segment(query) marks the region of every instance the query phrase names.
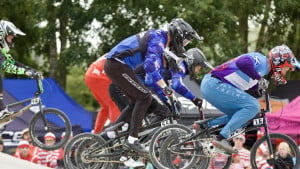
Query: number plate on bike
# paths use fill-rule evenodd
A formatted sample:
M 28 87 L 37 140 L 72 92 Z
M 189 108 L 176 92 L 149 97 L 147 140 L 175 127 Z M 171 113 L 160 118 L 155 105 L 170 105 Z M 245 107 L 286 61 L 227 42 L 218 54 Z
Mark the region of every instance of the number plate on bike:
M 31 99 L 31 104 L 34 104 L 32 105 L 37 104 L 40 102 L 40 98 L 33 98 L 35 99 Z
M 162 128 L 164 126 L 170 125 L 171 124 L 170 120 L 163 120 L 162 122 L 161 120 L 161 124 Z
M 258 125 L 262 125 L 263 123 L 263 118 L 255 118 L 257 119 L 253 119 L 253 124 L 254 126 Z

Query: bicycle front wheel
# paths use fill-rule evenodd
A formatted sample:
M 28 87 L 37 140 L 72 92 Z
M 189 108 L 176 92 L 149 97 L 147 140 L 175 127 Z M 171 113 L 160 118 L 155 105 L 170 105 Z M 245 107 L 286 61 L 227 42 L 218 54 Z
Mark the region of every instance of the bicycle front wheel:
M 70 141 L 65 147 L 64 156 L 63 160 L 66 168 L 69 169 L 83 169 L 87 168 L 92 169 L 103 169 L 110 168 L 109 163 L 93 162 L 93 159 L 88 156 L 90 156 L 89 152 L 95 149 L 101 145 L 106 142 L 99 136 L 94 134 L 88 133 L 82 133 L 78 135 L 77 135 L 73 138 Z
M 267 142 L 267 136 L 263 136 L 258 140 L 256 142 L 253 146 L 251 150 L 250 157 L 252 168 L 259 168 L 263 167 L 265 168 L 284 169 L 288 168 L 291 169 L 298 169 L 300 164 L 300 156 L 299 149 L 295 141 L 290 137 L 286 135 L 278 133 L 270 133 L 270 140 L 271 144 L 270 148 Z M 271 155 L 270 153 L 272 149 L 273 153 Z
M 48 150 L 54 150 L 60 148 L 66 144 L 70 137 L 72 130 L 71 124 L 67 116 L 61 111 L 57 109 L 51 108 L 45 108 L 47 109 L 43 109 L 43 113 L 39 112 L 35 114 L 30 123 L 29 130 L 29 131 L 33 144 L 43 149 Z M 50 132 L 54 134 L 56 138 L 55 142 L 48 142 L 50 141 L 44 139 L 45 135 L 49 132 Z

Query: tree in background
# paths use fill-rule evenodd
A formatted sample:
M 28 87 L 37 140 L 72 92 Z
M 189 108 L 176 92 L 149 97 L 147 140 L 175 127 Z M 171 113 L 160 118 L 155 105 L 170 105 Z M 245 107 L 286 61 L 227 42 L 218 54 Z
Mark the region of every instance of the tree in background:
M 192 1 L 170 0 L 117 0 L 113 1 L 103 0 L 84 1 L 80 0 L 59 0 L 53 1 L 41 0 L 37 2 L 29 0 L 0 0 L 0 13 L 3 18 L 12 21 L 28 35 L 16 40 L 18 47 L 12 51 L 17 60 L 43 71 L 47 76 L 52 77 L 75 98 L 81 103 L 88 93 L 65 88 L 69 86 L 84 85 L 82 80 L 83 74 L 78 75 L 97 57 L 108 51 L 116 43 L 128 36 L 147 29 L 164 27 L 173 17 L 182 17 L 189 22 L 204 39 L 202 43 L 189 44 L 188 48 L 196 46 L 203 50 L 210 62 L 215 65 L 219 64 L 242 53 L 250 51 L 261 51 L 266 54 L 270 48 L 285 43 L 293 50 L 297 57 L 300 52 L 300 2 L 296 0 L 270 0 L 260 1 L 248 0 L 244 1 L 234 0 L 210 0 Z M 300 75 L 293 72 L 288 74 L 290 79 L 300 79 Z M 70 85 L 66 84 L 68 79 L 72 80 Z M 74 68 L 83 70 L 75 71 Z

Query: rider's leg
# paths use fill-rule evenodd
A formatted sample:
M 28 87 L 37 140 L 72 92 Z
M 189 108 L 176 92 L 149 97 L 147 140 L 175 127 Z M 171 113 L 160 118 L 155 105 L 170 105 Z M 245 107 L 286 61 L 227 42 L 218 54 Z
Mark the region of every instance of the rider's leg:
M 139 98 L 136 102 L 136 103 L 132 112 L 132 115 L 130 125 L 131 123 L 130 130 L 130 136 L 137 138 L 138 137 L 138 133 L 139 129 L 142 125 L 142 122 L 145 116 L 146 111 L 151 103 L 152 97 L 150 93 L 149 95 L 145 95 L 145 97 L 143 98 Z M 144 112 L 143 110 L 144 108 Z
M 98 102 L 101 108 L 100 109 L 97 116 L 94 129 L 94 133 L 98 133 L 101 132 L 109 116 L 109 107 L 111 102 L 110 96 L 108 90 L 108 88 L 111 82 L 105 75 L 93 73 L 94 68 L 93 66 L 95 65 L 91 65 L 91 66 L 85 75 L 85 84 L 87 85 L 94 97 Z
M 150 119 L 150 124 L 161 121 L 169 116 L 171 112 L 169 108 L 165 103 L 165 102 L 160 99 L 156 94 L 152 94 L 152 100 L 150 105 L 146 114 L 151 114 L 151 112 L 154 116 Z
M 120 115 L 116 120 L 114 123 L 115 124 L 119 123 L 125 121 L 123 122 L 130 123 L 131 118 L 133 109 L 134 107 L 134 105 L 135 104 L 131 103 L 127 105 L 122 111 Z
M 201 92 L 204 98 L 210 103 L 228 116 L 225 119 L 224 117 L 211 122 L 210 125 L 217 121 L 224 123 L 228 122 L 225 126 L 217 137 L 216 144 L 218 144 L 228 152 L 232 153 L 232 147 L 228 144 L 226 144 L 225 138 L 228 138 L 230 134 L 240 127 L 249 120 L 254 117 L 257 112 L 258 112 L 259 106 L 255 98 L 254 98 L 245 92 L 236 88 L 229 84 L 223 82 L 218 79 L 214 78 L 207 74 L 203 79 L 201 85 Z M 230 120 L 228 121 L 228 117 Z
M 246 122 L 255 117 L 255 116 L 259 111 L 260 106 L 257 100 L 257 99 L 246 93 L 245 93 L 242 95 L 246 96 L 241 99 L 240 98 L 238 104 L 232 106 L 236 108 L 236 110 L 233 114 L 231 119 L 230 120 L 225 126 L 220 133 L 221 134 L 226 138 L 227 138 L 237 129 L 241 128 Z
M 219 123 L 226 124 L 224 128 L 220 133 L 227 139 L 231 133 L 235 130 L 239 128 L 258 113 L 259 109 L 259 105 L 256 99 L 247 93 L 241 90 L 236 88 L 229 84 L 221 82 L 221 81 L 208 75 L 203 80 L 201 86 L 201 91 L 204 98 L 210 103 L 214 106 L 221 111 L 226 114 L 226 115 L 216 119 L 209 122 L 209 125 L 214 125 Z
M 144 86 L 141 82 L 136 76 L 131 68 L 127 65 L 115 60 L 107 60 L 105 63 L 104 68 L 107 75 L 112 81 L 112 83 L 117 85 L 121 89 L 124 94 L 134 102 L 135 102 L 130 124 L 130 129 L 129 131 L 130 135 L 128 139 L 128 143 L 127 145 L 131 148 L 135 150 L 144 153 L 148 153 L 145 149 L 137 140 L 139 128 L 141 127 L 144 116 L 151 102 L 152 96 L 151 98 L 151 93 L 148 88 Z M 136 140 L 134 144 L 130 144 L 132 140 Z
M 97 115 L 97 117 L 95 123 L 94 129 L 94 133 L 96 133 L 96 134 L 101 132 L 109 116 L 109 108 L 106 106 L 101 105 L 101 107 Z
M 111 83 L 109 87 L 109 93 L 112 100 L 118 107 L 120 111 L 121 110 L 122 111 L 129 103 L 128 99 L 122 91 L 115 84 Z

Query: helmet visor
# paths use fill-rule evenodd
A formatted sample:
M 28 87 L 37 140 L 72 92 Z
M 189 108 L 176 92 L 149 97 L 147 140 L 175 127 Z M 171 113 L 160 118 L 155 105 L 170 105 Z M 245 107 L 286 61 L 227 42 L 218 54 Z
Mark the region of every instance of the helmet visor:
M 215 68 L 207 61 L 204 61 L 204 65 L 212 70 Z

